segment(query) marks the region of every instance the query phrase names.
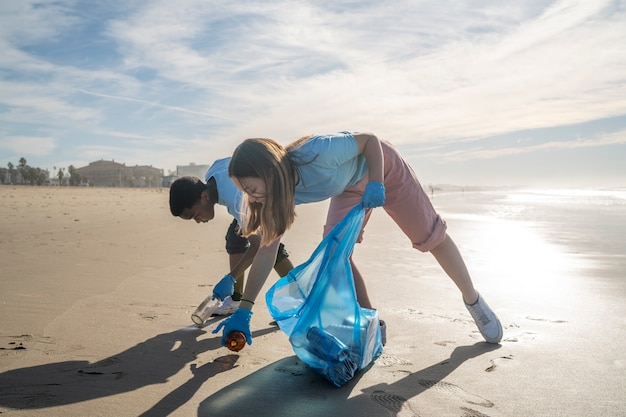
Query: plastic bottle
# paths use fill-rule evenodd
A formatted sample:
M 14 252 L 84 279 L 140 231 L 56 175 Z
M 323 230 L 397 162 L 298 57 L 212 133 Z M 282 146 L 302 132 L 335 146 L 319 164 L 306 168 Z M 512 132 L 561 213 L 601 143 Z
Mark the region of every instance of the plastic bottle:
M 358 368 L 358 355 L 352 352 L 343 342 L 333 335 L 317 327 L 311 327 L 307 333 L 307 338 L 309 342 L 306 348 L 307 350 L 326 362 L 322 372 L 332 383 L 339 387 L 343 385 L 353 377 Z
M 231 331 L 226 337 L 225 343 L 227 348 L 232 351 L 237 352 L 241 350 L 245 347 L 246 342 L 246 338 L 244 334 L 240 331 Z
M 344 342 L 348 348 L 358 347 L 359 342 L 361 341 L 361 337 L 367 333 L 367 328 L 362 327 L 355 329 L 354 323 L 344 323 L 342 324 L 332 324 L 325 327 L 327 331 L 334 335 L 338 339 Z
M 202 301 L 202 302 L 192 314 L 191 318 L 194 323 L 199 326 L 202 326 L 205 322 L 215 311 L 219 306 L 221 302 L 218 298 L 215 297 L 211 294 Z
M 309 342 L 308 350 L 320 358 L 340 362 L 345 361 L 349 356 L 349 350 L 347 346 L 333 335 L 319 328 L 314 326 L 307 331 L 307 338 Z

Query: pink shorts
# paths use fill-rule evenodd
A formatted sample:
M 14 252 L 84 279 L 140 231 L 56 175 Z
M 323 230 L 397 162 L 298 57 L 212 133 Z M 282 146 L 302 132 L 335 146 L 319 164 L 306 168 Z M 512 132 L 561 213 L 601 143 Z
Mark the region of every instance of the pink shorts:
M 384 158 L 384 182 L 386 193 L 386 199 L 383 208 L 411 241 L 413 247 L 423 252 L 427 252 L 435 248 L 445 239 L 447 225 L 436 212 L 413 171 L 393 146 L 387 142 L 381 141 Z M 348 188 L 341 194 L 331 198 L 330 204 L 324 229 L 324 236 L 356 205 L 361 202 L 362 196 L 368 180 L 368 174 L 356 184 Z M 363 232 L 372 210 L 368 210 L 361 233 L 358 239 L 359 244 L 363 239 Z

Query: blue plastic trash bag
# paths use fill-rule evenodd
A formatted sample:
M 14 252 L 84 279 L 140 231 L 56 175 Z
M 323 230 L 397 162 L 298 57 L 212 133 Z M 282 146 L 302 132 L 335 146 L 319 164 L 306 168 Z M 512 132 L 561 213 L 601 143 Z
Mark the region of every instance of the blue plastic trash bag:
M 352 272 L 349 259 L 363 224 L 365 210 L 360 203 L 351 210 L 341 222 L 334 227 L 318 246 L 308 261 L 296 267 L 267 291 L 266 300 L 270 313 L 284 332 L 288 335 L 294 351 L 301 360 L 336 386 L 341 386 L 354 377 L 355 372 L 368 366 L 383 351 L 377 311 L 360 307 L 357 301 Z

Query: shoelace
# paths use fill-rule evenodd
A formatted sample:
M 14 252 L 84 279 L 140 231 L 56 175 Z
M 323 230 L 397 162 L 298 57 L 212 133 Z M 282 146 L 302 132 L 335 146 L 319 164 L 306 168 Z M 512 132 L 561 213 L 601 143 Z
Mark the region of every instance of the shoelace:
M 482 306 L 480 302 L 475 305 L 476 306 L 471 306 L 472 310 L 478 315 L 478 320 L 484 325 L 485 325 L 489 324 L 491 320 L 490 320 Z

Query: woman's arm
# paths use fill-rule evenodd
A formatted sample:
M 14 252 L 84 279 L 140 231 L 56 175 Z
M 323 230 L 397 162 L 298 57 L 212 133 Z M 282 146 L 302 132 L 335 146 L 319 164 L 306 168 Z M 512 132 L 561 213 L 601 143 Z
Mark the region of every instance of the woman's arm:
M 276 260 L 280 239 L 279 237 L 268 245 L 260 246 L 253 260 L 249 271 L 243 296 L 239 307 L 251 310 L 253 304 L 248 301 L 254 302 L 256 299 L 272 270 Z
M 384 163 L 382 149 L 379 139 L 373 133 L 359 133 L 353 135 L 358 145 L 358 150 L 359 154 L 363 154 L 368 164 L 369 180 L 371 182 L 375 182 L 384 183 Z

